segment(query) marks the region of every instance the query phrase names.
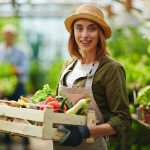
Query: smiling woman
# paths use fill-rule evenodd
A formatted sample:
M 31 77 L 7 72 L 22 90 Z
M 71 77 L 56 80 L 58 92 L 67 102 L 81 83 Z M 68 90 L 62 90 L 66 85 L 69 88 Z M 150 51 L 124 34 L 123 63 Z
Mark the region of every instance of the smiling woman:
M 83 50 L 87 48 L 92 50 L 93 48 L 92 48 L 95 44 L 95 51 L 93 50 L 92 52 L 94 55 L 94 51 L 96 55 L 95 60 L 100 60 L 103 56 L 105 53 L 109 55 L 110 55 L 109 52 L 106 47 L 106 39 L 103 28 L 97 23 L 91 20 L 85 19 L 76 19 L 72 24 L 70 33 L 70 37 L 68 42 L 68 46 L 69 52 L 71 56 L 71 57 L 75 57 L 74 56 L 81 60 L 82 63 L 86 63 L 84 61 L 84 54 Z M 78 49 L 79 46 L 82 51 L 83 53 L 81 54 Z M 95 38 L 94 39 L 90 39 L 90 37 L 91 35 L 91 38 Z M 87 62 L 88 65 L 91 62 Z M 90 44 L 90 47 L 86 47 L 89 46 Z M 110 36 L 109 34 L 108 38 Z M 80 47 L 79 44 L 80 45 L 82 46 Z M 109 27 L 108 30 L 109 32 Z M 79 38 L 81 39 L 76 39 Z
M 73 23 L 74 27 L 72 27 L 72 31 L 70 35 L 70 40 L 72 35 L 74 38 L 75 36 L 75 43 L 79 46 L 83 53 L 76 57 L 80 59 L 81 59 L 82 63 L 86 64 L 90 64 L 90 62 L 84 62 L 84 58 L 86 54 L 89 56 L 90 56 L 90 61 L 100 60 L 104 54 L 105 53 L 109 54 L 108 50 L 106 48 L 106 42 L 104 32 L 102 28 L 95 22 L 91 20 L 85 19 L 78 19 Z M 89 50 L 92 54 L 93 55 L 88 55 L 90 54 L 85 52 Z M 72 45 L 72 41 L 70 41 L 69 44 L 70 47 Z M 71 48 L 68 50 L 73 51 L 73 49 Z M 74 50 L 77 51 L 78 51 L 78 48 Z M 91 56 L 93 56 L 93 58 L 92 60 Z
M 111 38 L 111 29 L 104 20 L 104 16 L 100 8 L 94 5 L 89 4 L 85 4 L 80 6 L 75 13 L 66 18 L 65 23 L 65 28 L 69 31 L 70 35 L 68 43 L 68 48 L 71 58 L 65 61 L 62 69 L 57 87 L 56 94 L 57 95 L 61 93 L 61 96 L 68 97 L 67 102 L 75 105 L 82 99 L 86 99 L 90 97 L 91 101 L 87 109 L 95 111 L 97 117 L 96 126 L 83 126 L 67 125 L 59 127 L 58 130 L 67 132 L 66 136 L 62 137 L 59 143 L 54 142 L 54 149 L 57 150 L 61 149 L 62 150 L 81 150 L 89 149 L 96 150 L 107 150 L 106 141 L 104 140 L 104 136 L 113 135 L 120 137 L 126 132 L 131 129 L 132 120 L 129 107 L 129 103 L 126 86 L 126 82 L 125 71 L 122 65 L 114 59 L 110 57 L 106 47 L 106 39 Z M 95 137 L 95 143 L 82 143 L 83 139 L 89 138 L 90 137 Z M 73 146 L 71 147 L 65 147 L 67 146 Z
M 82 49 L 82 56 L 85 58 L 86 57 L 90 56 L 90 58 L 88 62 L 84 62 L 84 64 L 89 64 L 95 60 L 96 52 L 97 52 L 97 44 L 99 40 L 99 32 L 98 32 L 99 30 L 98 30 L 97 24 L 94 22 L 90 20 L 87 20 L 87 19 L 79 19 L 77 21 L 75 21 L 75 23 L 74 23 L 74 35 L 75 35 L 75 40 L 76 40 L 77 45 Z M 93 58 L 91 58 L 91 56 L 93 56 Z M 89 55 L 91 53 L 92 55 Z M 91 61 L 90 63 L 89 61 Z M 85 56 L 88 55 L 88 56 Z

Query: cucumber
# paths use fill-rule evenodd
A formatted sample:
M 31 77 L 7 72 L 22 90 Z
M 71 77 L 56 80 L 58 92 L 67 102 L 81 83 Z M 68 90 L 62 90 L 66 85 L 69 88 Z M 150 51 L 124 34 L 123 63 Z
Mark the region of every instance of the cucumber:
M 64 105 L 66 101 L 68 98 L 67 96 L 66 98 L 64 98 L 61 104 L 59 112 L 62 113 L 63 113 L 64 109 Z
M 67 108 L 68 111 L 70 109 L 67 103 L 65 101 L 65 104 Z
M 70 102 L 70 108 L 74 107 L 73 106 L 72 102 Z

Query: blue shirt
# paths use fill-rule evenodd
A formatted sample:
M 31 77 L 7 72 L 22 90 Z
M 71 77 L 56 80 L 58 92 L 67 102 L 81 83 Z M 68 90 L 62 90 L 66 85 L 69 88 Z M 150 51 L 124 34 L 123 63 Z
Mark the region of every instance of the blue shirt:
M 17 47 L 13 45 L 10 50 L 7 50 L 7 49 L 5 44 L 0 44 L 0 61 L 5 61 L 9 62 L 13 65 L 17 66 L 17 67 L 19 70 L 20 75 L 16 77 L 19 79 L 17 80 L 21 83 L 25 83 L 26 82 L 28 78 L 29 66 L 29 61 L 25 55 L 23 51 L 22 51 Z

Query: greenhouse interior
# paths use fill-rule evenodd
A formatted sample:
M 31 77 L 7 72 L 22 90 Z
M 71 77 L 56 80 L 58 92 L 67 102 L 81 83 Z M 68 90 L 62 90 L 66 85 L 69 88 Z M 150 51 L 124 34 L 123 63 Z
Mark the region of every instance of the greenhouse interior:
M 109 138 L 106 143 L 108 150 L 150 150 L 150 0 L 0 0 L 0 150 L 53 150 L 56 138 L 45 139 L 37 135 L 47 134 L 45 130 L 47 124 L 41 120 L 43 114 L 45 118 L 47 108 L 53 108 L 55 114 L 60 112 L 65 113 L 74 106 L 71 105 L 67 106 L 65 97 L 57 96 L 56 92 L 59 80 L 61 81 L 60 77 L 61 71 L 64 66 L 66 60 L 70 58 L 72 53 L 75 56 L 72 51 L 68 51 L 71 34 L 76 35 L 68 32 L 65 26 L 65 19 L 75 13 L 79 7 L 86 4 L 95 5 L 103 11 L 104 19 L 111 29 L 111 37 L 106 40 L 106 47 L 109 52 L 110 57 L 114 59 L 122 65 L 125 71 L 125 84 L 127 95 L 126 103 L 128 106 L 132 120 L 132 125 L 129 131 L 125 132 L 119 137 L 111 135 L 105 137 Z M 54 106 L 48 107 L 46 100 L 49 95 L 59 102 L 59 111 L 55 110 Z M 30 116 L 24 115 L 28 111 L 32 117 L 32 112 L 36 111 L 40 118 L 36 117 L 38 121 L 29 120 Z M 84 52 L 76 42 L 81 57 Z M 58 124 L 52 122 L 52 128 L 57 130 Z M 6 40 L 10 43 L 12 42 L 14 47 L 9 46 L 6 46 Z M 113 102 L 113 106 L 117 107 L 117 99 Z M 15 115 L 19 116 L 19 112 L 23 112 L 19 120 Z M 52 130 L 48 128 L 49 133 L 52 137 Z M 90 43 L 81 43 L 86 47 Z M 107 101 L 107 90 L 102 89 L 106 92 L 105 97 Z M 97 87 L 96 94 L 101 93 Z M 111 112 L 113 118 L 116 112 Z M 18 63 L 17 67 L 12 61 Z M 93 80 L 93 84 L 99 84 Z M 123 125 L 129 123 L 124 121 Z M 35 135 L 31 133 L 37 131 Z M 101 150 L 100 146 L 99 148 L 94 150 Z M 13 49 L 14 48 L 14 53 L 11 53 Z M 123 113 L 123 109 L 119 114 Z M 111 71 L 108 71 L 108 76 Z M 76 32 L 75 29 L 71 31 Z M 95 74 L 95 81 L 97 76 Z M 102 115 L 104 112 L 102 108 Z M 30 126 L 34 128 L 29 129 Z M 79 148 L 72 148 L 75 150 Z M 4 50 L 9 52 L 5 53 Z M 21 74 L 25 71 L 24 75 Z M 104 84 L 103 88 L 106 88 Z M 43 107 L 38 105 L 44 105 Z M 55 150 L 61 150 L 56 148 Z M 119 99 L 120 94 L 117 98 Z

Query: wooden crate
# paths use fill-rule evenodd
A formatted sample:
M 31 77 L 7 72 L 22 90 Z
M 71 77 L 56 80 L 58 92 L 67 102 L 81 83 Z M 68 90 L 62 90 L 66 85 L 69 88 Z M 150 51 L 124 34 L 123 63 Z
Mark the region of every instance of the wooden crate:
M 39 138 L 45 140 L 50 140 L 59 141 L 66 133 L 57 130 L 57 127 L 63 124 L 84 125 L 91 126 L 95 126 L 96 122 L 95 111 L 87 110 L 86 111 L 85 115 L 73 115 L 61 113 L 55 113 L 52 108 L 51 106 L 44 105 L 45 109 L 43 110 L 28 109 L 26 108 L 12 107 L 12 104 L 25 104 L 23 103 L 14 102 L 10 101 L 0 100 L 0 131 L 3 132 L 7 132 L 13 135 L 17 135 L 21 136 Z M 93 143 L 95 139 L 91 137 L 87 139 L 84 141 L 87 143 Z M 30 121 L 35 121 L 34 125 L 30 124 L 29 120 Z M 32 104 L 27 104 L 30 105 L 38 106 L 40 105 Z M 10 106 L 5 106 L 5 104 L 9 105 Z

